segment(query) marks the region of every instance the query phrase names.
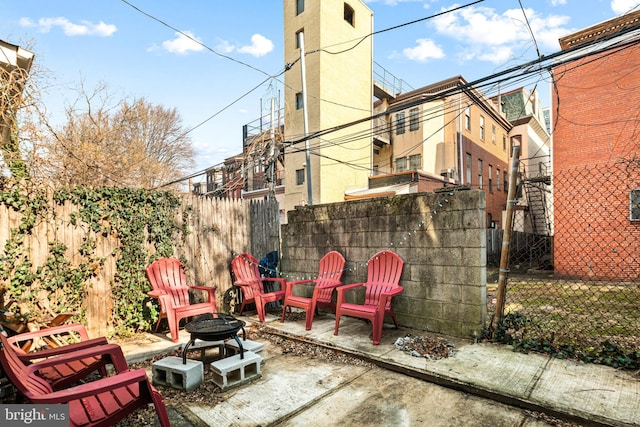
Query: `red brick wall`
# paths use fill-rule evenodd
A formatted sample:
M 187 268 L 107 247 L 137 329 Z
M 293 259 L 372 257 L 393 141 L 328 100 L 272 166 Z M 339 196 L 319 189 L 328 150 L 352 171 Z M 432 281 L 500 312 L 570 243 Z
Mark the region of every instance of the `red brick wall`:
M 640 152 L 639 124 L 640 88 L 639 82 L 640 64 L 640 46 L 635 45 L 618 52 L 593 56 L 554 68 L 557 94 L 553 97 L 552 115 L 555 126 L 553 139 L 554 197 L 554 264 L 556 274 L 565 277 L 636 280 L 640 277 L 638 261 L 640 252 L 640 222 L 629 221 L 629 194 L 632 189 L 640 187 L 640 167 L 636 152 Z

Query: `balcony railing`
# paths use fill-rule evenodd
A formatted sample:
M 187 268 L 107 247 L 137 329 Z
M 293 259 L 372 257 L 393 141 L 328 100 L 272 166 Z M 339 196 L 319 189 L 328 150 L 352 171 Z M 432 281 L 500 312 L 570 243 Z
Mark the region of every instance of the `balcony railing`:
M 392 97 L 394 97 L 402 93 L 404 93 L 415 89 L 405 81 L 396 77 L 380 65 L 374 61 L 373 66 L 373 76 L 374 84 Z
M 259 135 L 267 131 L 271 128 L 271 114 L 267 114 L 253 121 L 243 125 L 243 141 L 245 141 L 249 138 L 253 136 Z M 284 109 L 280 109 L 275 113 L 274 118 L 275 121 L 274 126 L 277 128 L 284 126 Z

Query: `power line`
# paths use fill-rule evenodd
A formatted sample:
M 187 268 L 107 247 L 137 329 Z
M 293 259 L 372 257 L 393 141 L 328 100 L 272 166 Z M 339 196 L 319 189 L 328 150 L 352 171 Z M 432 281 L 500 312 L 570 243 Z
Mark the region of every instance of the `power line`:
M 308 52 L 308 54 L 320 51 L 334 55 L 343 53 L 352 50 L 365 40 L 371 36 L 394 30 L 428 20 L 469 7 L 484 1 L 485 0 L 478 0 L 473 2 L 450 9 L 425 17 L 387 28 L 382 30 L 375 31 L 361 38 L 339 43 L 340 44 L 345 44 L 353 41 L 358 40 L 355 45 L 341 51 L 335 52 L 330 52 L 326 50 L 327 47 Z M 337 44 L 331 45 L 336 47 Z
M 361 119 L 314 132 L 304 137 L 289 142 L 288 145 L 295 145 L 308 139 L 312 139 L 350 127 L 380 117 L 400 111 L 432 101 L 467 91 L 472 91 L 485 85 L 489 84 L 494 85 L 499 82 L 503 82 L 516 78 L 520 78 L 540 72 L 544 69 L 540 65 L 544 63 L 549 63 L 546 68 L 554 67 L 586 57 L 587 57 L 613 49 L 621 49 L 627 46 L 637 44 L 638 40 L 632 40 L 613 47 L 607 46 L 600 50 L 586 52 L 574 56 L 573 53 L 583 49 L 621 35 L 619 32 L 606 38 L 599 39 L 592 42 L 586 46 L 582 45 L 578 46 L 546 56 L 542 55 L 541 57 L 523 64 L 493 74 L 437 93 L 386 111 Z M 514 76 L 509 76 L 517 71 L 521 73 Z M 560 58 L 557 62 L 551 62 Z
M 124 3 L 134 9 L 140 13 L 185 37 L 204 48 L 218 56 L 234 62 L 249 68 L 265 75 L 269 76 L 269 74 L 262 70 L 244 62 L 218 52 L 190 35 L 178 29 L 164 21 L 144 11 L 138 7 L 126 0 L 120 0 Z
M 631 30 L 627 30 L 594 41 L 586 45 L 578 46 L 546 56 L 540 55 L 537 59 L 510 68 L 433 95 L 417 101 L 354 121 L 318 131 L 285 143 L 288 147 L 307 140 L 321 137 L 339 130 L 381 117 L 425 103 L 470 90 L 472 91 L 489 86 L 495 87 L 499 83 L 525 81 L 530 75 L 539 73 L 544 70 L 581 58 L 596 54 L 614 48 L 608 47 L 592 52 L 585 52 L 573 57 L 573 53 L 584 48 L 600 44 L 614 37 L 618 37 Z M 638 43 L 633 41 L 613 47 L 619 49 L 625 45 Z M 350 138 L 356 138 L 353 133 Z M 560 58 L 558 62 L 551 62 Z M 396 28 L 392 27 L 384 31 Z

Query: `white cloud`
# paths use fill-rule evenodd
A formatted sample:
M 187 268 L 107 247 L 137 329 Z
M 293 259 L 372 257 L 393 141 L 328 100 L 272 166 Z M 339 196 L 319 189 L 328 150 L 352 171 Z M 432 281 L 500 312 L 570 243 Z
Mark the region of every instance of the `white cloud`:
M 236 50 L 240 53 L 244 53 L 249 54 L 256 57 L 260 57 L 265 55 L 273 50 L 274 46 L 272 41 L 263 36 L 259 34 L 254 34 L 251 38 L 251 45 L 243 46 L 240 47 Z
M 508 46 L 493 46 L 477 56 L 478 60 L 489 62 L 496 64 L 503 64 L 513 57 L 513 49 Z
M 176 53 L 181 55 L 186 54 L 191 51 L 196 52 L 203 50 L 204 48 L 202 44 L 198 43 L 200 40 L 196 38 L 193 34 L 187 31 L 181 33 L 175 32 L 176 38 L 171 40 L 167 40 L 162 43 L 162 47 L 166 50 L 171 53 Z
M 521 55 L 524 48 L 532 45 L 533 41 L 522 10 L 518 9 L 510 9 L 498 14 L 494 8 L 484 7 L 469 7 L 464 9 L 443 15 L 434 19 L 432 23 L 437 33 L 455 40 L 465 47 L 463 54 L 458 54 L 458 58 L 473 59 L 492 62 L 497 64 L 508 60 L 516 54 Z M 539 49 L 543 52 L 556 52 L 559 48 L 558 38 L 574 31 L 565 27 L 569 20 L 569 16 L 557 15 L 550 15 L 544 16 L 532 9 L 524 9 Z
M 636 0 L 611 0 L 611 8 L 614 13 L 621 15 L 639 7 L 640 5 L 640 1 Z
M 215 50 L 219 52 L 226 53 L 231 53 L 235 48 L 234 46 L 230 44 L 227 40 L 219 39 L 215 47 Z
M 555 7 L 556 6 L 561 5 L 565 5 L 567 2 L 567 0 L 551 0 L 551 5 Z
M 248 54 L 257 57 L 263 56 L 273 51 L 274 47 L 273 42 L 260 34 L 254 34 L 251 38 L 251 44 L 249 45 L 239 46 L 235 45 L 228 41 L 223 39 L 217 39 L 216 50 L 217 51 L 225 53 L 230 53 L 235 51 L 239 53 Z
M 425 62 L 429 59 L 436 59 L 443 58 L 445 55 L 444 51 L 430 39 L 417 39 L 417 46 L 411 48 L 407 48 L 403 50 L 403 55 L 408 59 L 420 62 Z
M 67 18 L 61 17 L 54 18 L 41 18 L 36 22 L 28 18 L 20 18 L 20 25 L 24 27 L 35 27 L 41 32 L 46 33 L 50 32 L 54 27 L 59 27 L 66 36 L 90 36 L 94 35 L 102 37 L 106 37 L 110 36 L 117 31 L 117 27 L 112 24 L 107 24 L 101 21 L 97 24 L 87 21 L 80 21 L 80 24 L 71 23 Z

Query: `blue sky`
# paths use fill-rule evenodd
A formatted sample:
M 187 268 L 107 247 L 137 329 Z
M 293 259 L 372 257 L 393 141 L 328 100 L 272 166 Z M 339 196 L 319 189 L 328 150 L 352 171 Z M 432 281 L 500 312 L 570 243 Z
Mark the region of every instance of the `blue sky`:
M 170 1 L 166 0 L 0 0 L 0 39 L 23 46 L 28 45 L 36 55 L 36 63 L 47 72 L 47 87 L 44 99 L 53 123 L 63 119 L 64 106 L 76 101 L 80 81 L 89 89 L 106 82 L 114 98 L 145 97 L 149 102 L 178 110 L 186 129 L 193 129 L 190 135 L 198 156 L 194 172 L 219 163 L 242 150 L 242 126 L 266 113 L 267 100 L 282 91 L 282 82 L 269 78 L 283 71 L 283 2 L 276 0 L 246 0 L 242 2 L 211 0 Z M 536 45 L 542 55 L 559 51 L 558 38 L 640 7 L 640 0 L 486 0 L 457 11 L 374 35 L 374 61 L 415 89 L 459 74 L 472 81 L 536 58 Z M 474 1 L 428 0 L 367 0 L 367 4 L 374 13 L 374 32 L 424 18 Z M 544 102 L 549 89 L 547 84 L 540 91 Z M 197 44 L 176 29 L 202 43 Z

